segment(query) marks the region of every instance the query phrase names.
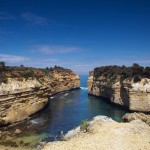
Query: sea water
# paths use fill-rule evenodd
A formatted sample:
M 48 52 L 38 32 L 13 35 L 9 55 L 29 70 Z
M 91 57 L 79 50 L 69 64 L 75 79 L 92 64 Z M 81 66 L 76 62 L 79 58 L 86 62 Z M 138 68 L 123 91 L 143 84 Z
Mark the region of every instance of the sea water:
M 22 140 L 25 141 L 30 141 L 29 147 L 36 147 L 40 141 L 50 141 L 59 140 L 60 138 L 61 130 L 64 133 L 79 125 L 83 120 L 87 119 L 89 120 L 93 118 L 94 116 L 99 115 L 104 115 L 110 117 L 115 120 L 119 122 L 120 122 L 122 117 L 127 111 L 121 108 L 112 105 L 108 103 L 103 99 L 98 97 L 90 96 L 88 95 L 87 88 L 87 82 L 88 76 L 80 76 L 81 86 L 81 88 L 79 89 L 74 90 L 62 93 L 55 95 L 54 96 L 49 98 L 49 103 L 47 107 L 45 109 L 34 115 L 28 120 L 18 125 L 12 127 L 8 130 L 14 130 L 18 127 L 21 131 L 21 133 L 20 138 L 16 137 L 16 141 Z

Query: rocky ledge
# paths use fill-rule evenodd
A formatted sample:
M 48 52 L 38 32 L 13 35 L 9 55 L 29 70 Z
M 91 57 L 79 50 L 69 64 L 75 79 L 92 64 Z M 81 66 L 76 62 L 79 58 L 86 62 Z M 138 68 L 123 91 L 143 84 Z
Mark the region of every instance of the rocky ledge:
M 124 107 L 132 111 L 146 112 L 150 112 L 150 75 L 149 73 L 150 67 L 144 68 L 137 65 L 130 67 L 121 66 L 123 67 L 115 66 L 108 66 L 96 68 L 95 67 L 94 71 L 90 72 L 90 76 L 88 80 L 88 93 L 95 96 L 99 96 L 105 98 L 110 102 Z
M 10 67 L 5 69 L 5 75 L 3 71 L 3 78 L 8 80 L 3 80 L 6 82 L 1 81 L 0 86 L 0 126 L 4 125 L 9 124 L 23 120 L 27 118 L 31 115 L 44 108 L 46 105 L 48 101 L 48 97 L 54 94 L 65 91 L 77 88 L 81 87 L 80 86 L 80 80 L 78 75 L 71 71 L 71 70 L 58 67 L 58 68 L 43 70 L 39 69 L 27 68 L 17 69 L 14 71 L 11 67 L 11 72 L 6 70 L 10 70 Z M 25 75 L 23 76 L 21 78 L 21 75 Z
M 118 150 L 116 149 L 123 150 L 149 150 L 150 148 L 150 127 L 146 124 L 143 122 L 139 120 L 135 120 L 129 123 L 120 123 L 116 122 L 109 118 L 104 116 L 97 116 L 89 123 L 88 130 L 86 131 L 81 131 L 81 125 L 75 129 L 68 132 L 68 133 L 65 137 L 70 138 L 69 140 L 65 141 L 50 142 L 46 144 L 42 150 L 100 150 Z
M 139 113 L 133 112 L 135 113 L 128 113 L 123 116 L 122 121 L 125 122 L 132 122 L 134 120 L 140 120 L 144 122 L 150 126 L 150 115 L 147 115 L 143 113 Z

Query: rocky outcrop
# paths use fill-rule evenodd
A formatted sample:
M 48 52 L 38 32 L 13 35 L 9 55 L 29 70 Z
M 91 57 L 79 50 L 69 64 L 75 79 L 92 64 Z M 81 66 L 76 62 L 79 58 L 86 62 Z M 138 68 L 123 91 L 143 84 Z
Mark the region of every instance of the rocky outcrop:
M 135 83 L 134 80 L 135 79 L 130 78 L 122 79 L 119 75 L 115 78 L 109 77 L 105 77 L 105 75 L 101 75 L 97 77 L 96 76 L 95 77 L 93 72 L 91 72 L 88 81 L 88 93 L 92 95 L 99 96 L 106 98 L 112 103 L 128 108 L 130 110 L 135 111 L 146 112 L 150 112 L 150 79 L 148 78 L 143 78 L 139 81 Z
M 144 122 L 150 126 L 150 115 L 147 115 L 143 113 L 128 113 L 124 115 L 122 119 L 123 122 L 130 122 L 134 120 L 140 120 Z
M 69 131 L 65 137 L 70 138 L 66 141 L 62 141 L 52 142 L 47 143 L 42 150 L 119 150 L 149 150 L 150 146 L 150 127 L 146 124 L 144 122 L 135 120 L 129 123 L 118 123 L 107 117 L 101 116 L 96 116 L 90 123 L 90 124 L 88 132 L 84 132 L 79 130 L 80 127 L 78 127 L 74 130 Z
M 56 93 L 61 92 L 68 90 L 74 89 L 80 87 L 80 80 L 78 75 L 73 72 L 69 70 L 53 70 L 51 73 L 51 77 L 47 76 L 43 76 L 43 77 L 36 79 L 38 78 L 31 77 L 27 79 L 23 78 L 19 79 L 20 78 L 9 78 L 7 79 L 7 83 L 1 83 L 0 86 L 0 125 L 10 124 L 16 122 L 23 120 L 27 118 L 31 115 L 40 110 L 44 108 L 48 101 L 48 97 Z
M 92 129 L 92 125 L 96 123 L 95 122 L 107 123 L 112 122 L 116 122 L 110 118 L 106 116 L 99 116 L 101 115 L 94 117 L 91 121 L 87 121 L 88 125 L 86 128 L 88 128 L 88 130 L 82 130 L 81 125 L 82 127 L 82 123 L 81 122 L 80 126 L 76 127 L 76 128 L 69 131 L 64 135 L 64 139 L 67 140 L 68 140 L 76 136 L 82 132 L 86 133 L 84 132 L 90 132 Z

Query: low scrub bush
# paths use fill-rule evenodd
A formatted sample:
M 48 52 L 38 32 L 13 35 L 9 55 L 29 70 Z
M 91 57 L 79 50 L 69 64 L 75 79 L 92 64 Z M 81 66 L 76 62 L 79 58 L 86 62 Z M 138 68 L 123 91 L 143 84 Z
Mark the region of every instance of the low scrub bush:
M 90 131 L 89 130 L 89 126 L 90 124 L 88 120 L 83 120 L 80 125 L 80 130 L 86 132 Z
M 115 66 L 117 65 L 112 66 L 106 66 L 98 67 L 94 69 L 94 75 L 95 79 L 98 79 L 99 76 L 103 76 L 107 78 L 110 78 L 115 79 L 118 75 L 123 79 L 129 78 L 133 78 L 135 83 L 136 82 L 137 82 L 141 80 L 141 78 L 150 78 L 150 67 L 145 67 L 145 68 L 135 63 L 134 62 L 133 66 L 129 67 L 123 66 L 125 65 L 121 66 Z

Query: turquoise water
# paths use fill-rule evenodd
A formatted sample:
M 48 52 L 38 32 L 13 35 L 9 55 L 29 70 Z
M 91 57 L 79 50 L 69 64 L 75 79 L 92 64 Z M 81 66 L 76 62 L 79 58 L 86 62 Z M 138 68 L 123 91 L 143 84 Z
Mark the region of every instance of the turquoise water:
M 89 120 L 93 118 L 94 116 L 99 115 L 104 115 L 110 117 L 115 120 L 120 122 L 122 117 L 127 111 L 107 103 L 103 99 L 91 96 L 88 96 L 87 89 L 87 80 L 88 76 L 80 76 L 81 80 L 81 89 L 79 89 L 59 94 L 56 95 L 50 98 L 48 106 L 45 109 L 34 115 L 28 120 L 18 125 L 11 128 L 10 130 L 14 130 L 14 128 L 18 128 L 22 131 L 22 135 L 20 135 L 22 139 L 28 141 L 30 138 L 30 142 L 31 142 L 34 141 L 35 145 L 40 141 L 52 141 L 58 139 L 59 139 L 61 130 L 65 133 L 80 124 L 82 120 L 89 119 Z

